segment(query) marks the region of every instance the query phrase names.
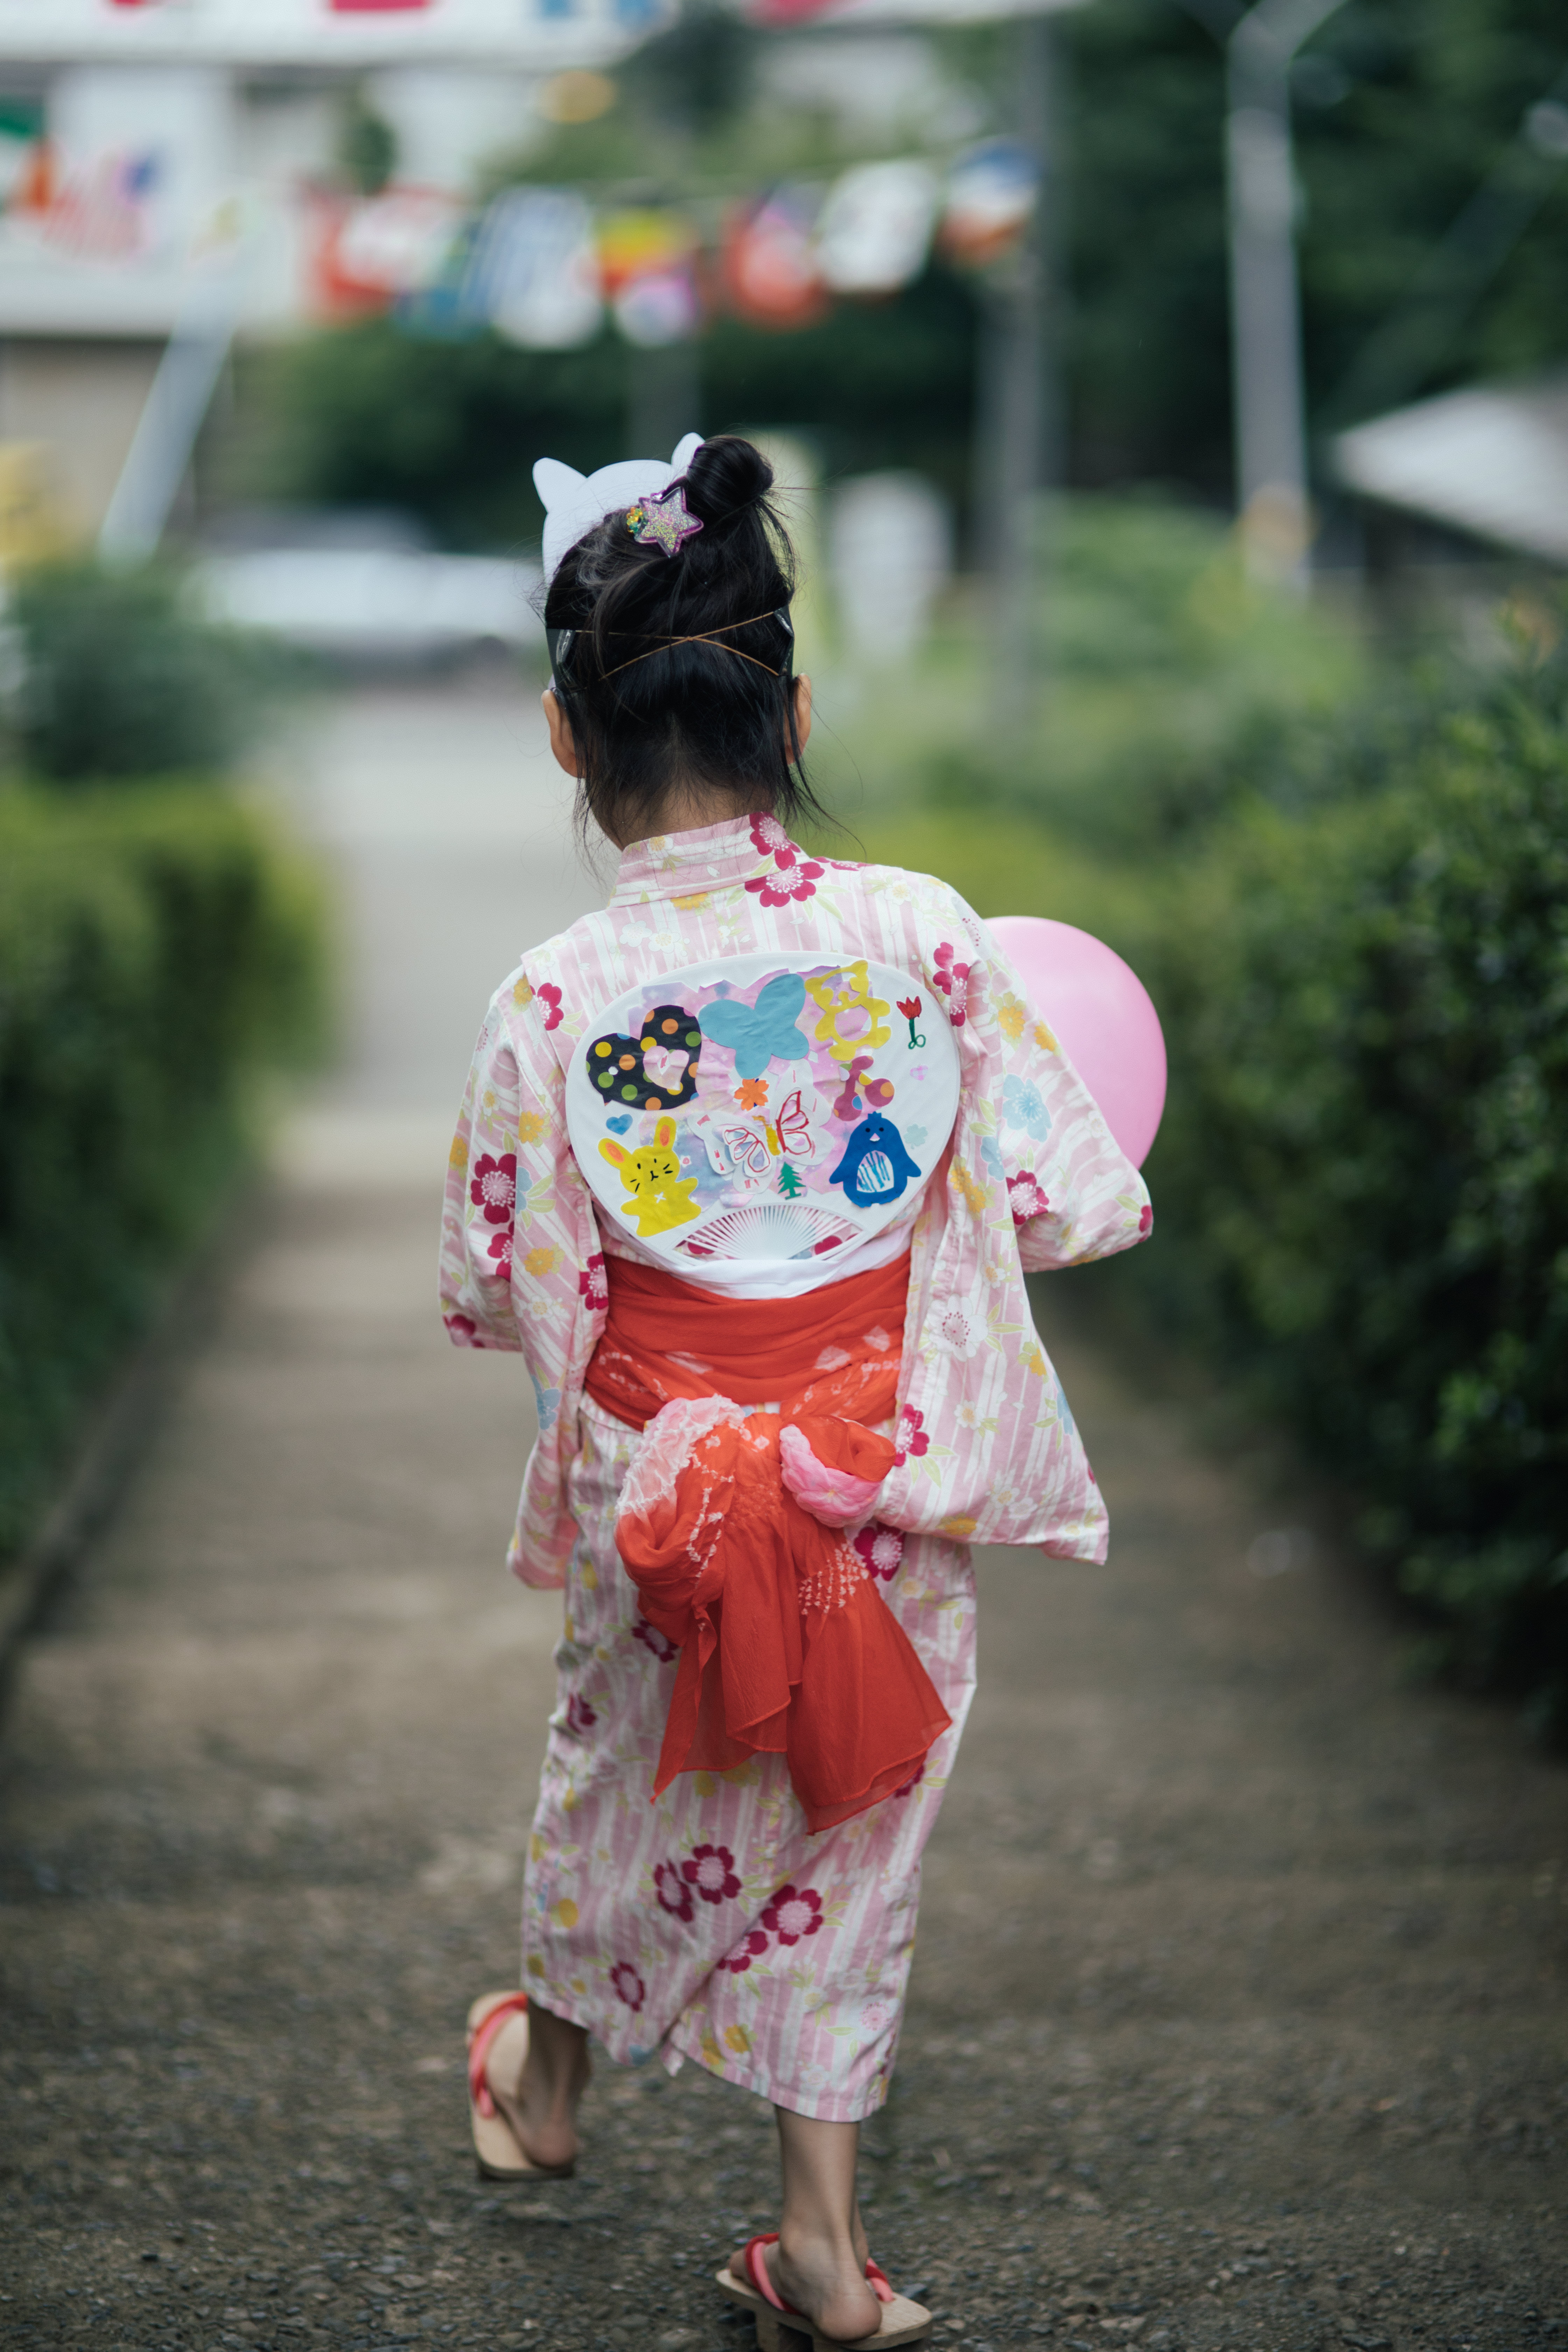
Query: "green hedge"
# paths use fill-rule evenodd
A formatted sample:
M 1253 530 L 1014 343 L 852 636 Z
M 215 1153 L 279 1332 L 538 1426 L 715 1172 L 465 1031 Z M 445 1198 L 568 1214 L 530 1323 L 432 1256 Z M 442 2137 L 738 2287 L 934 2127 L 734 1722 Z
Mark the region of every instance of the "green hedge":
M 1541 1712 L 1568 1721 L 1568 738 L 1561 676 L 1528 667 L 1392 757 L 1383 790 L 1295 820 L 1257 808 L 1225 834 L 1166 903 L 1146 958 L 1171 1041 L 1172 1107 L 1149 1173 L 1164 1217 L 1164 1260 L 1149 1271 L 1167 1309 L 1230 1367 L 1247 1369 L 1364 1502 L 1360 1533 L 1404 1589 L 1447 1627 L 1447 1654 L 1470 1680 L 1533 1689 Z
M 212 787 L 187 785 L 48 795 L 16 787 L 0 793 L 0 1555 L 25 1539 L 82 1410 L 153 1306 L 172 1265 L 196 1235 L 242 1160 L 263 1072 L 310 1056 L 318 1041 L 322 927 L 314 881 L 258 814 Z
M 1048 913 L 1096 930 L 1133 961 L 1159 1003 L 1172 1061 L 1168 1112 L 1147 1170 L 1156 1206 L 1155 1243 L 1104 1276 L 1292 1424 L 1358 1501 L 1365 1550 L 1429 1619 L 1432 1652 L 1468 1683 L 1530 1692 L 1538 1718 L 1568 1730 L 1568 664 L 1524 658 L 1455 708 L 1452 679 L 1423 716 L 1345 729 L 1340 797 L 1328 797 L 1323 742 L 1310 743 L 1311 788 L 1288 807 L 1256 798 L 1184 856 L 1111 864 L 1069 850 L 1017 820 L 925 815 L 871 847 L 942 871 L 986 913 Z
M 11 585 L 5 607 L 17 667 L 5 701 L 20 765 L 29 776 L 73 785 L 124 777 L 210 776 L 228 768 L 258 729 L 276 694 L 303 677 L 299 663 L 258 635 L 206 621 L 188 579 L 161 564 L 118 571 L 89 561 L 73 560 L 26 569 Z

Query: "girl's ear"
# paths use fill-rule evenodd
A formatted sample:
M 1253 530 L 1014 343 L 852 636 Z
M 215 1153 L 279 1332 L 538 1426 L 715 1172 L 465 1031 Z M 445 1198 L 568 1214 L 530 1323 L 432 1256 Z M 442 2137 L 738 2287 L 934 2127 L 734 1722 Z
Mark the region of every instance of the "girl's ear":
M 581 766 L 572 728 L 554 689 L 551 687 L 546 688 L 541 699 L 546 719 L 552 752 L 558 765 L 575 781 L 580 780 Z
M 676 1131 L 676 1124 L 673 1118 L 665 1116 L 658 1120 L 655 1130 L 655 1143 L 658 1148 L 668 1150 L 673 1146 Z
M 600 1140 L 601 1154 L 614 1166 L 622 1167 L 631 1156 L 626 1147 L 612 1139 L 606 1138 Z
M 794 683 L 793 698 L 795 739 L 803 752 L 810 739 L 813 717 L 813 695 L 810 677 L 803 675 L 796 677 Z

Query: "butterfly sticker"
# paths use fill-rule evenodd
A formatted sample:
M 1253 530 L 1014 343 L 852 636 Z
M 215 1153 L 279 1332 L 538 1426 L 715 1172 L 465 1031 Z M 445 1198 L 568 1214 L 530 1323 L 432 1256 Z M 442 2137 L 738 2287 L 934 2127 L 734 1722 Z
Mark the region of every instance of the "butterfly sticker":
M 773 1058 L 787 1063 L 805 1060 L 810 1050 L 807 1039 L 795 1024 L 805 1001 L 805 982 L 802 975 L 787 971 L 772 979 L 760 991 L 753 1007 L 731 998 L 719 998 L 701 1007 L 698 1020 L 703 1035 L 733 1051 L 736 1076 L 742 1081 L 761 1079 Z
M 747 1187 L 771 1180 L 773 1160 L 801 1160 L 814 1158 L 816 1150 L 800 1088 L 786 1096 L 774 1120 L 761 1115 L 749 1123 L 725 1126 L 720 1130 L 734 1172 Z

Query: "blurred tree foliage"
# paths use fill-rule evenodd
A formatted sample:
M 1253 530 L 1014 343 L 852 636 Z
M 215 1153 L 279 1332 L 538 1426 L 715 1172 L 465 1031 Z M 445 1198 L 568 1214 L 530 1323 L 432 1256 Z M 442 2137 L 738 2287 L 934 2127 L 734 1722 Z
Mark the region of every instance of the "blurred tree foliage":
M 16 671 L 6 703 L 9 729 L 28 774 L 59 783 L 222 770 L 248 744 L 271 691 L 291 674 L 291 664 L 259 640 L 203 621 L 178 573 L 160 566 L 119 572 L 75 560 L 31 568 L 19 575 L 9 594 L 7 613 Z
M 495 548 L 538 538 L 542 517 L 531 478 L 533 460 L 545 452 L 588 470 L 623 453 L 632 373 L 642 357 L 609 331 L 584 350 L 557 353 L 525 352 L 488 333 L 455 343 L 411 337 L 388 320 L 369 320 L 253 358 L 250 402 L 272 415 L 258 487 L 297 499 L 403 507 L 423 515 L 448 544 Z M 700 428 L 786 424 L 809 429 L 830 473 L 902 464 L 926 469 L 956 497 L 963 491 L 973 358 L 970 292 L 952 273 L 934 267 L 897 297 L 876 306 L 842 306 L 820 325 L 791 336 L 767 334 L 731 319 L 717 320 L 701 342 Z
M 1425 378 L 1389 390 L 1394 401 L 1471 376 L 1538 366 L 1568 354 L 1568 174 L 1531 151 L 1524 122 L 1568 65 L 1568 25 L 1556 0 L 1347 0 L 1303 52 L 1293 83 L 1297 163 L 1303 193 L 1300 243 L 1310 409 L 1319 412 L 1481 184 L 1513 150 L 1550 191 L 1512 252 L 1468 311 L 1455 308 L 1451 333 Z M 1100 0 L 1061 20 L 1069 132 L 1066 184 L 1072 474 L 1084 484 L 1163 477 L 1226 494 L 1230 486 L 1229 396 L 1223 176 L 1223 68 L 1218 44 L 1194 16 L 1230 22 L 1230 0 L 1193 0 L 1193 17 L 1164 0 Z
M 1320 414 L 1489 173 L 1533 174 L 1544 196 L 1515 246 L 1470 305 L 1456 299 L 1421 379 L 1390 388 L 1395 400 L 1469 375 L 1538 367 L 1568 352 L 1568 174 L 1528 140 L 1524 124 L 1568 62 L 1568 33 L 1557 0 L 1347 0 L 1300 59 L 1295 84 L 1307 360 L 1312 410 Z M 1223 187 L 1223 57 L 1215 37 L 1173 0 L 1098 0 L 1059 20 L 1064 350 L 1069 478 L 1087 486 L 1156 478 L 1225 498 L 1230 484 L 1228 342 Z M 636 354 L 612 331 L 578 353 L 522 353 L 492 341 L 422 342 L 384 321 L 326 333 L 251 363 L 249 413 L 261 417 L 244 488 L 252 495 L 400 503 L 423 514 L 454 544 L 504 545 L 538 529 L 529 469 L 546 447 L 587 467 L 624 453 Z M 812 431 L 830 473 L 882 464 L 920 465 L 959 495 L 968 481 L 978 310 L 969 284 L 937 266 L 893 301 L 841 305 L 804 334 L 778 336 L 718 319 L 698 347 L 702 425 L 763 422 Z M 640 52 L 623 72 L 617 104 L 595 121 L 566 125 L 498 177 L 573 183 L 615 199 L 695 201 L 710 210 L 775 176 L 828 176 L 854 153 L 920 143 L 896 125 L 851 132 L 827 113 L 782 106 L 759 80 L 763 37 L 697 12 Z M 955 76 L 981 89 L 1001 125 L 1010 115 L 1011 29 L 1001 26 L 937 36 Z M 1231 0 L 1200 0 L 1222 29 Z
M 1003 745 L 977 718 L 992 646 L 984 613 L 956 604 L 916 668 L 873 685 L 856 707 L 839 713 L 831 677 L 819 697 L 823 730 L 811 753 L 830 803 L 879 825 L 890 808 L 958 809 L 1018 835 L 1020 818 L 1081 858 L 1142 859 L 1193 841 L 1240 799 L 1262 791 L 1288 804 L 1339 788 L 1331 772 L 1344 751 L 1340 715 L 1348 707 L 1394 710 L 1405 692 L 1398 677 L 1379 669 L 1373 706 L 1373 665 L 1356 619 L 1322 596 L 1307 606 L 1258 593 L 1244 579 L 1232 535 L 1214 512 L 1145 491 L 1065 495 L 1051 501 L 1042 520 L 1050 552 L 1036 628 L 1044 680 L 1026 729 Z

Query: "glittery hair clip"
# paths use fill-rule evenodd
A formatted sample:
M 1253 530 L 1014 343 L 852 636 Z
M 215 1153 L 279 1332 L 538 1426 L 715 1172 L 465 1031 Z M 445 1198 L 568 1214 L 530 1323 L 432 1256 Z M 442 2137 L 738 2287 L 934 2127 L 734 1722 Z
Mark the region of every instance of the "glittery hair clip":
M 626 523 L 639 545 L 658 545 L 668 558 L 673 557 L 686 540 L 704 528 L 700 520 L 691 515 L 686 506 L 681 486 L 679 482 L 658 497 L 644 497 L 626 511 Z

